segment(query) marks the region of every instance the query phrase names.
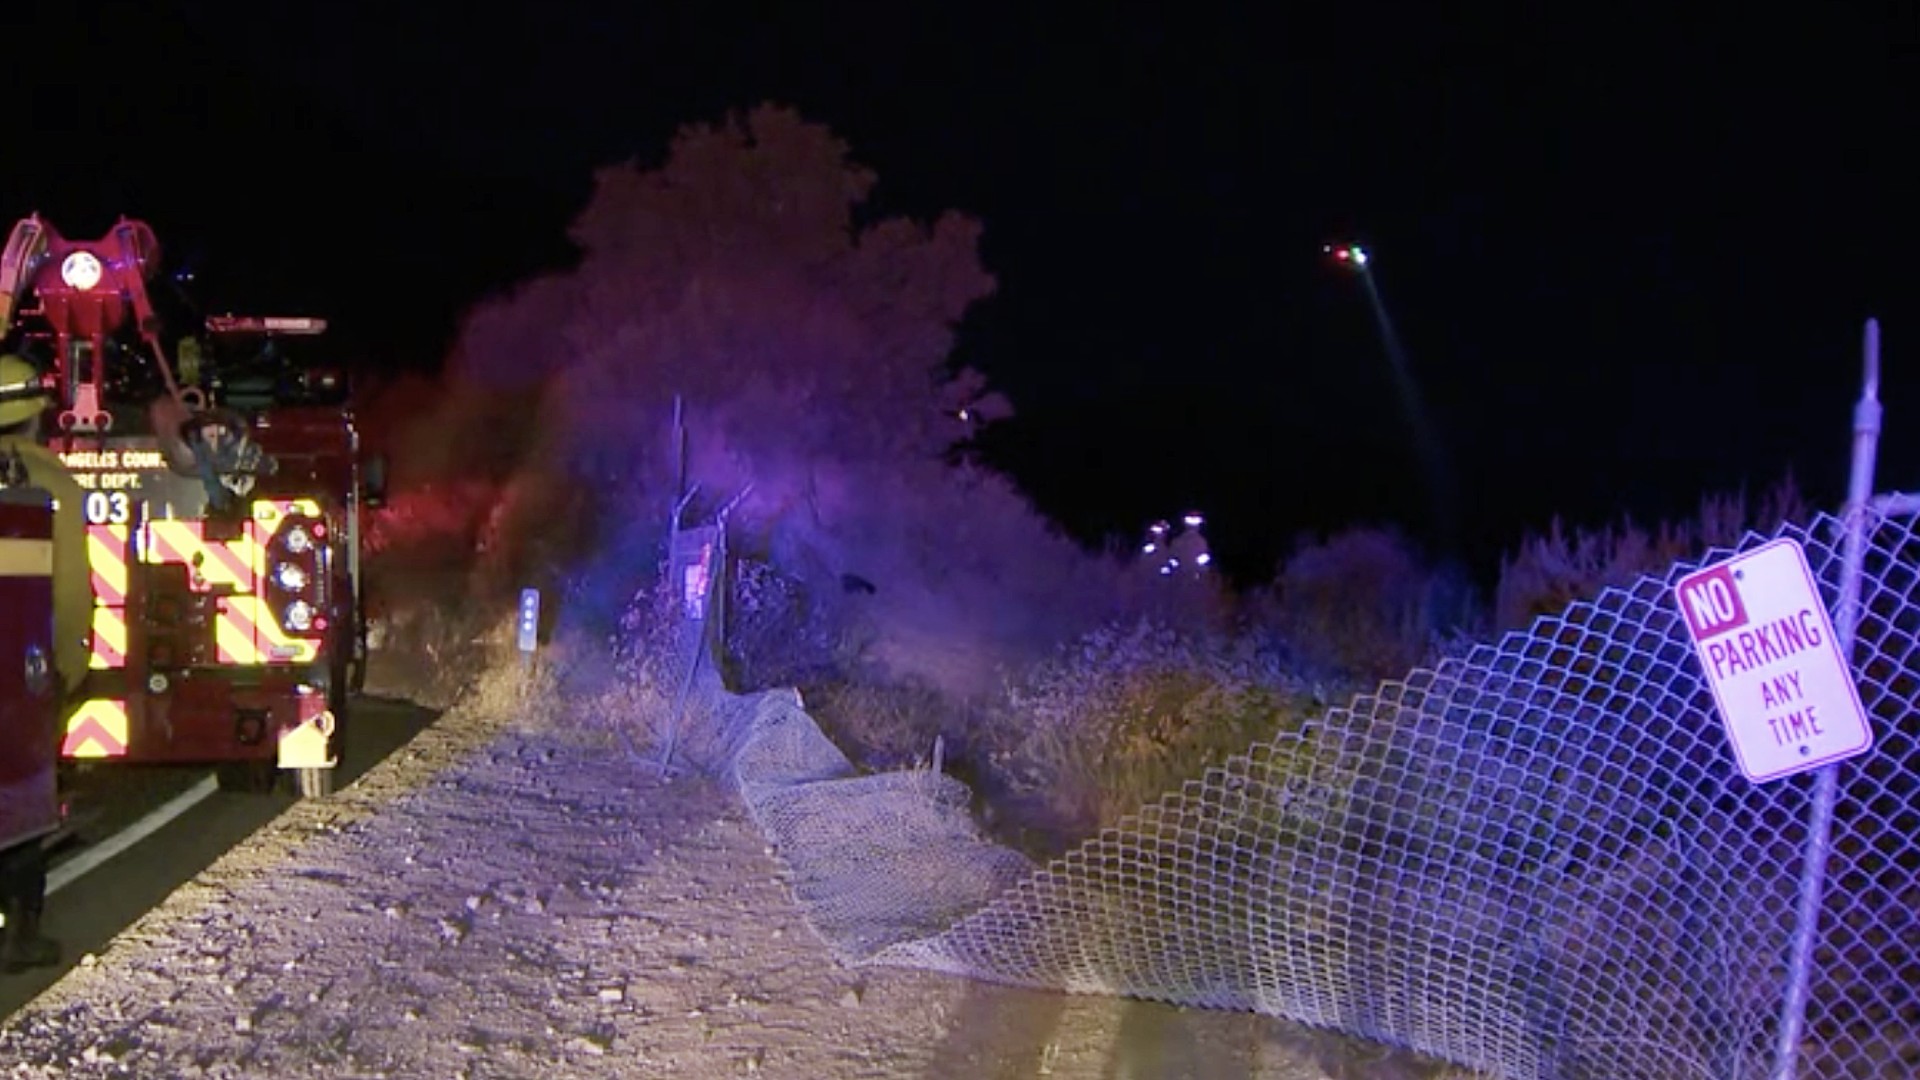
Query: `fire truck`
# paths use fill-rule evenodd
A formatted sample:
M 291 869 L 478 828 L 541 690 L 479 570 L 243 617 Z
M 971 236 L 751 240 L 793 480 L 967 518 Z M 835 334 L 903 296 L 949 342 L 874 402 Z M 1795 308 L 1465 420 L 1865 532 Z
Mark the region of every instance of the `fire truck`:
M 43 423 L 46 440 L 81 485 L 93 593 L 89 672 L 78 704 L 64 719 L 58 754 L 70 762 L 213 763 L 225 789 L 269 790 L 284 774 L 306 798 L 330 794 L 352 693 L 364 677 L 366 651 L 359 556 L 360 511 L 379 500 L 377 468 L 363 464 L 344 372 L 307 363 L 297 346 L 324 333 L 324 319 L 218 316 L 172 338 L 148 288 L 159 273 L 159 246 L 146 223 L 123 218 L 99 240 L 69 241 L 35 214 L 15 225 L 0 266 L 0 345 L 38 363 L 50 381 L 54 403 Z
M 17 465 L 0 454 L 0 614 L 0 711 L 0 860 L 11 859 L 27 845 L 39 845 L 59 827 L 61 818 L 56 789 L 56 754 L 59 695 L 53 660 L 53 509 L 48 493 L 30 485 Z

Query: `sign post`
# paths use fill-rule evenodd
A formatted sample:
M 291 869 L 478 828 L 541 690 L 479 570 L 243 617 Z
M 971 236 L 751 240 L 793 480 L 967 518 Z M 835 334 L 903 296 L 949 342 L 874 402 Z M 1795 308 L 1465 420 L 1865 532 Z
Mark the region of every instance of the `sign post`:
M 1828 765 L 1817 770 L 1810 806 L 1804 857 L 1796 904 L 1794 936 L 1789 950 L 1787 979 L 1778 1028 L 1772 1080 L 1796 1080 L 1801 1056 L 1809 987 L 1827 866 L 1830 857 L 1833 810 L 1838 794 L 1838 765 Z M 1882 409 L 1877 395 L 1879 375 L 1879 328 L 1876 320 L 1868 319 L 1863 335 L 1863 390 L 1854 410 L 1853 439 L 1847 502 L 1843 511 L 1844 522 L 1837 647 L 1843 660 L 1850 659 L 1861 612 L 1860 593 Z
M 1790 538 L 1782 538 L 1682 578 L 1674 591 L 1740 767 L 1750 781 L 1763 783 L 1838 762 L 1870 749 L 1872 732 L 1841 641 L 1820 597 L 1801 544 Z

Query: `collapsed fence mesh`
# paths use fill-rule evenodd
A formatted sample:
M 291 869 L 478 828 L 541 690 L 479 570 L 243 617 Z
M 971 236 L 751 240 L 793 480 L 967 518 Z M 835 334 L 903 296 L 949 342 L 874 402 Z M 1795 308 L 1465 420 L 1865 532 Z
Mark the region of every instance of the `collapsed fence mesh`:
M 791 691 L 735 698 L 706 677 L 708 757 L 726 762 L 752 811 L 794 873 L 794 892 L 816 928 L 844 961 L 927 968 L 1011 984 L 1260 1012 L 1419 1051 L 1510 1080 L 1742 1080 L 1773 1075 L 1813 786 L 1811 773 L 1757 785 L 1740 774 L 1671 591 L 1692 563 L 1609 592 L 1463 656 L 1388 683 L 1315 721 L 1283 731 L 1041 868 L 983 840 L 968 816 L 965 788 L 933 772 L 861 775 L 815 726 Z M 1797 1075 L 1819 1079 L 1920 1076 L 1920 556 L 1912 516 L 1874 521 L 1866 554 L 1853 667 L 1877 745 L 1843 764 Z M 1826 515 L 1775 533 L 1801 541 L 1829 611 L 1835 607 L 1841 570 L 1839 521 Z M 1736 551 L 1774 539 L 1751 534 Z

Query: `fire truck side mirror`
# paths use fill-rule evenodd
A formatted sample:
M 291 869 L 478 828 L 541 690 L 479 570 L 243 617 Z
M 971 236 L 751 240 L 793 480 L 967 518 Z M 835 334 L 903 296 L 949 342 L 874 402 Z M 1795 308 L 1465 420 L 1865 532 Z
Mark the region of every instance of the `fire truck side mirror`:
M 362 463 L 362 480 L 361 501 L 363 506 L 370 509 L 377 509 L 384 505 L 386 497 L 386 459 L 380 455 L 372 455 Z

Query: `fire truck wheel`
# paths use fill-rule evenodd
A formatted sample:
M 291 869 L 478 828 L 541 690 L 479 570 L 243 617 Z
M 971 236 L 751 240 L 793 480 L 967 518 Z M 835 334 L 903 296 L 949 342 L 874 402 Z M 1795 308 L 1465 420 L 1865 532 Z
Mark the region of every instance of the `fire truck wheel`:
M 297 770 L 297 788 L 299 797 L 303 799 L 311 799 L 326 798 L 334 793 L 336 768 L 302 768 Z
M 245 794 L 263 794 L 271 792 L 278 778 L 277 762 L 270 758 L 220 763 L 216 768 L 217 785 L 221 791 Z
M 351 686 L 348 667 L 344 666 L 329 679 L 328 707 L 334 716 L 334 726 L 329 743 L 329 751 L 336 759 L 344 755 L 346 735 L 351 724 L 352 694 L 357 693 Z

